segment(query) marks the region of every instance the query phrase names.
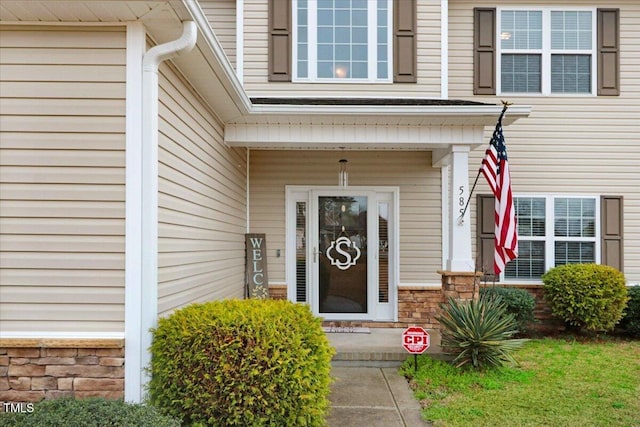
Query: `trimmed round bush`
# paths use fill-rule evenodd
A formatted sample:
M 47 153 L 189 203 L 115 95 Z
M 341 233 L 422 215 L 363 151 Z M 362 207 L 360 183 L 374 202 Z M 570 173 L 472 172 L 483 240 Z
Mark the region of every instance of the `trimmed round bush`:
M 594 264 L 569 264 L 550 269 L 542 278 L 544 285 L 544 297 L 553 314 L 562 319 L 570 326 L 592 331 L 604 331 L 611 330 L 622 317 L 627 301 L 627 294 L 626 281 L 624 275 L 613 267 Z
M 628 292 L 629 300 L 626 307 L 624 316 L 620 322 L 620 326 L 625 333 L 633 337 L 640 337 L 640 286 L 628 287 Z
M 534 313 L 535 305 L 535 299 L 530 293 L 523 289 L 510 287 L 499 287 L 493 286 L 480 289 L 480 294 L 489 296 L 495 298 L 500 298 L 505 306 L 507 312 L 513 314 L 517 324 L 517 328 L 519 332 L 525 332 L 529 324 L 535 321 Z
M 109 400 L 101 398 L 76 399 L 70 398 L 59 398 L 61 399 L 44 400 L 35 404 L 31 407 L 27 408 L 21 413 L 8 413 L 0 414 L 0 425 L 8 427 L 61 427 L 65 426 L 102 427 L 110 426 L 127 427 L 180 427 L 178 420 L 166 415 L 162 415 L 153 407 L 140 404 L 131 404 L 118 400 Z
M 229 300 L 190 305 L 159 321 L 158 326 L 153 332 L 152 357 L 150 372 L 152 377 L 149 387 L 150 401 L 163 412 L 182 419 L 188 425 L 195 424 L 213 426 L 323 426 L 329 406 L 330 364 L 334 351 L 322 329 L 320 319 L 313 316 L 308 306 L 286 301 L 248 299 L 244 300 Z

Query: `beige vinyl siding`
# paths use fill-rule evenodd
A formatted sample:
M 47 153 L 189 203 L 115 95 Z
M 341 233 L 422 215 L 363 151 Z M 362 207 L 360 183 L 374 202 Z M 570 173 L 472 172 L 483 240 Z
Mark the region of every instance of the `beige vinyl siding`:
M 200 0 L 199 3 L 213 30 L 221 44 L 232 66 L 236 69 L 236 0 Z
M 506 99 L 516 104 L 533 106 L 531 115 L 505 128 L 504 132 L 508 148 L 514 193 L 609 195 L 624 195 L 624 270 L 627 280 L 632 283 L 640 283 L 640 164 L 640 69 L 640 4 L 636 1 L 619 1 L 606 5 L 601 2 L 587 1 L 580 2 L 579 7 L 620 7 L 621 96 L 537 96 L 515 97 L 507 96 L 472 96 L 473 7 L 493 7 L 496 3 L 452 0 L 450 4 L 450 97 L 499 103 L 499 99 Z M 484 149 L 477 149 L 470 157 L 471 164 L 480 164 Z M 482 179 L 477 192 L 490 192 Z M 510 5 L 530 5 L 530 2 L 512 1 Z M 552 2 L 535 2 L 541 6 L 550 6 Z M 491 129 L 487 129 L 485 139 L 488 144 Z
M 125 130 L 125 33 L 123 27 L 21 27 L 0 28 L 0 312 L 0 331 L 5 332 L 124 332 Z
M 417 1 L 417 83 L 377 84 L 337 83 L 302 83 L 268 82 L 268 2 L 264 0 L 244 0 L 244 87 L 250 96 L 280 96 L 369 97 L 440 97 L 441 50 L 440 41 L 440 1 Z
M 440 276 L 435 272 L 441 269 L 441 231 L 440 170 L 431 167 L 430 152 L 383 152 L 377 151 L 363 152 L 311 151 L 268 151 L 252 150 L 250 154 L 250 228 L 253 233 L 266 233 L 268 253 L 269 280 L 273 283 L 285 282 L 285 185 L 326 186 L 338 185 L 338 159 L 348 158 L 349 186 L 398 186 L 400 190 L 400 283 L 440 283 Z M 276 249 L 281 249 L 282 257 L 276 258 Z
M 160 118 L 159 130 L 159 312 L 162 316 L 189 303 L 243 296 L 244 276 L 244 234 L 246 230 L 246 149 L 230 149 L 223 144 L 223 127 L 202 101 L 171 67 L 163 65 L 160 72 L 159 109 Z

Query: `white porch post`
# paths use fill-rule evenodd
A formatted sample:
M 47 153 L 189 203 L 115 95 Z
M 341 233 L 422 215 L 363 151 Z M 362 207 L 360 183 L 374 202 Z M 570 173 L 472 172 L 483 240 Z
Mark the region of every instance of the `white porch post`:
M 455 145 L 451 147 L 450 157 L 451 177 L 451 185 L 449 195 L 449 251 L 447 259 L 447 270 L 455 272 L 473 272 L 475 268 L 474 260 L 472 258 L 472 247 L 470 221 L 470 214 L 468 209 L 463 218 L 459 217 L 463 210 L 469 195 L 469 179 L 468 162 L 470 146 Z

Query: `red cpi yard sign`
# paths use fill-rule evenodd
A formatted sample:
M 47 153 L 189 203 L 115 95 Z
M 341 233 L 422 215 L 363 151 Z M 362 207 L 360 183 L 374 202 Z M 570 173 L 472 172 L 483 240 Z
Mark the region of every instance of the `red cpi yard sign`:
M 428 333 L 421 327 L 414 326 L 410 327 L 403 331 L 402 336 L 402 344 L 405 349 L 411 354 L 422 354 L 429 348 L 430 344 L 430 338 Z

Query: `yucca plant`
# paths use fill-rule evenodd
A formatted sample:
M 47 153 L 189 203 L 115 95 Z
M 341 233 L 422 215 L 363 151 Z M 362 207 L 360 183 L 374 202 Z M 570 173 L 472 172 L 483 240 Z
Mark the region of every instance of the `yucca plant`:
M 478 300 L 466 301 L 459 301 L 449 298 L 448 303 L 442 306 L 442 312 L 437 318 L 442 326 L 442 347 L 445 352 L 456 355 L 452 363 L 459 367 L 469 364 L 476 369 L 482 369 L 492 366 L 502 366 L 507 363 L 517 363 L 511 354 L 523 345 L 526 339 L 512 339 L 513 335 L 517 333 L 517 322 L 513 314 L 507 312 L 506 307 L 500 298 L 493 298 L 483 295 Z

